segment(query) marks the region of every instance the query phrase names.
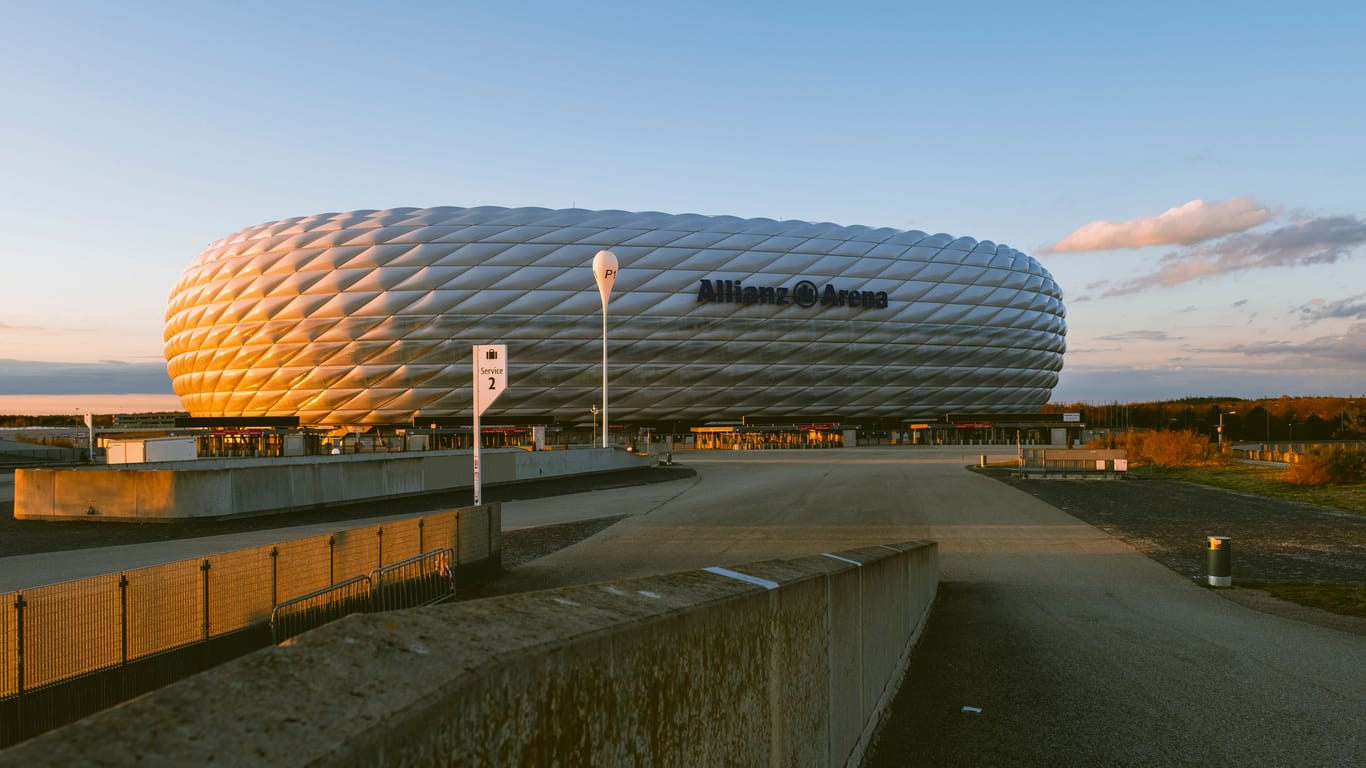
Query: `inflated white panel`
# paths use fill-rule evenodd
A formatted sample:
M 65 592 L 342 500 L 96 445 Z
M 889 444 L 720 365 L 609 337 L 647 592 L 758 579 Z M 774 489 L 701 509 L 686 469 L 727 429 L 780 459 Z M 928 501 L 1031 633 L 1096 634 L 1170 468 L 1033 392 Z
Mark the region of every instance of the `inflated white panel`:
M 164 326 L 168 371 L 185 408 L 195 416 L 297 415 L 304 424 L 398 424 L 415 415 L 470 416 L 470 347 L 506 342 L 510 359 L 508 388 L 488 414 L 503 418 L 579 422 L 600 397 L 601 307 L 590 264 L 597 249 L 613 248 L 621 264 L 608 316 L 612 420 L 673 426 L 746 416 L 858 420 L 942 412 L 1014 412 L 1035 410 L 1048 400 L 1064 361 L 1066 325 L 1061 289 L 1037 260 L 1004 245 L 941 234 L 796 221 L 613 211 L 437 207 L 324 214 L 251 226 L 212 245 L 191 264 L 171 293 Z M 786 290 L 784 302 L 746 299 L 743 287 Z M 705 286 L 740 285 L 742 289 L 708 302 Z M 816 287 L 816 303 L 795 301 L 802 283 Z M 842 292 L 859 295 L 857 305 L 822 302 Z M 864 306 L 862 292 L 882 292 L 885 305 Z

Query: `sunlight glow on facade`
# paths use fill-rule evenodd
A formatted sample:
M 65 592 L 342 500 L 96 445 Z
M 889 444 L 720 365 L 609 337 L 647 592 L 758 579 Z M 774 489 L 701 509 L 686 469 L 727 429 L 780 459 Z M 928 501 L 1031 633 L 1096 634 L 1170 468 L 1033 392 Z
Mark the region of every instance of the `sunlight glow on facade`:
M 798 221 L 615 211 L 440 207 L 358 211 L 289 219 L 250 227 L 211 245 L 188 267 L 170 295 L 164 335 L 169 374 L 185 408 L 195 416 L 297 415 L 305 425 L 398 424 L 422 416 L 470 415 L 470 349 L 473 344 L 508 344 L 509 387 L 489 414 L 529 422 L 582 420 L 600 393 L 601 306 L 589 264 L 598 250 L 609 247 L 621 261 L 609 320 L 613 420 L 641 424 L 736 419 L 746 415 L 802 419 L 900 417 L 913 413 L 1032 411 L 1047 403 L 1063 363 L 1066 329 L 1062 291 L 1035 259 L 1001 244 L 948 235 Z

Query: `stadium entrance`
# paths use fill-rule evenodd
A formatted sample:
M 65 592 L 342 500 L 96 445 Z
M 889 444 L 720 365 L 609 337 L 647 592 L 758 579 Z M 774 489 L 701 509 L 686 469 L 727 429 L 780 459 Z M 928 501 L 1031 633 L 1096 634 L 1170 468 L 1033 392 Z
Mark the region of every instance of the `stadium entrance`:
M 696 448 L 706 450 L 746 450 L 836 448 L 853 445 L 859 429 L 857 425 L 826 424 L 782 425 L 738 425 L 734 424 L 712 425 L 690 428 Z

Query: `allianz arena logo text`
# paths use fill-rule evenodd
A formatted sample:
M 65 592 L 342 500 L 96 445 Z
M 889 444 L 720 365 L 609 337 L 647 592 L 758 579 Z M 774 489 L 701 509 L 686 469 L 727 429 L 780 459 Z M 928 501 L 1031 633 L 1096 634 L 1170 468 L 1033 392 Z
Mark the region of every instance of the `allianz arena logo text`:
M 889 304 L 888 294 L 884 291 L 862 291 L 837 289 L 832 283 L 821 287 L 809 280 L 801 280 L 791 286 L 764 286 L 742 285 L 740 280 L 715 280 L 701 279 L 697 295 L 697 303 L 717 303 L 794 305 L 802 308 L 825 307 L 872 308 L 887 308 Z

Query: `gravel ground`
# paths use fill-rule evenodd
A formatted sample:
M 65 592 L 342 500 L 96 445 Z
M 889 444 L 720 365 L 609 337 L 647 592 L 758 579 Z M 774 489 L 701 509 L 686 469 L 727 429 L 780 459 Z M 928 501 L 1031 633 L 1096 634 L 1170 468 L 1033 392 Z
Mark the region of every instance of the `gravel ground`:
M 1208 535 L 1231 537 L 1233 580 L 1266 583 L 1366 584 L 1366 515 L 1320 506 L 1252 495 L 1179 481 L 1140 476 L 1119 480 L 1023 480 L 1012 478 L 1010 470 L 980 470 L 1121 539 L 1175 571 L 1197 579 L 1206 576 L 1206 543 Z
M 589 537 L 609 527 L 628 515 L 618 515 L 582 521 L 507 531 L 503 533 L 502 567 L 507 570 L 552 553 Z

